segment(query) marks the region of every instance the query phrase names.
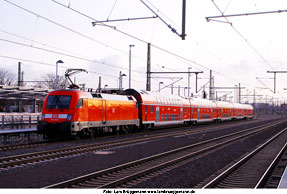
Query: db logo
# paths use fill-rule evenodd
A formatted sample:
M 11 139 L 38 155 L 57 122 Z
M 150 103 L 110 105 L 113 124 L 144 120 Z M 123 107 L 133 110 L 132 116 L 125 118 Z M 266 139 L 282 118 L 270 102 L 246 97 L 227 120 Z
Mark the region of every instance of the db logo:
M 57 119 L 58 118 L 58 114 L 53 114 L 52 117 L 53 119 Z

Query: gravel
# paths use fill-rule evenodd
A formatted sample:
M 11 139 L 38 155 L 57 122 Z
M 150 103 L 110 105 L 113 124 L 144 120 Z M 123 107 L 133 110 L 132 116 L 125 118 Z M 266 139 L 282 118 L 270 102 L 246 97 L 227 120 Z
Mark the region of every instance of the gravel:
M 192 144 L 198 142 L 220 135 L 230 133 L 237 130 L 241 130 L 248 125 L 257 125 L 251 122 L 247 122 L 243 121 L 241 127 L 205 132 L 201 132 L 191 135 L 187 135 L 179 137 L 172 137 L 149 142 L 115 148 L 106 150 L 100 154 L 93 152 L 42 162 L 21 166 L 23 167 L 13 167 L 9 169 L 4 169 L 0 170 L 0 188 L 40 188 L 76 177 L 128 162 L 183 146 Z M 138 185 L 135 187 L 150 188 L 189 188 L 193 187 L 198 183 L 218 170 L 224 168 L 226 164 L 230 163 L 253 147 L 259 144 L 265 136 L 259 137 L 252 140 L 239 142 L 235 145 L 227 146 L 222 149 L 198 159 L 193 162 L 172 170 L 158 177 L 153 178 Z M 76 145 L 78 142 L 66 142 L 53 145 L 43 146 L 28 149 L 18 150 L 8 153 L 13 154 L 34 151 L 38 151 Z M 120 136 L 116 137 L 109 137 L 97 140 L 100 141 L 105 141 L 114 139 L 125 138 L 125 136 Z M 134 134 L 130 136 L 138 136 L 146 134 L 161 133 L 162 130 L 153 132 Z M 90 143 L 95 140 L 80 141 L 79 144 Z M 168 129 L 171 130 L 178 130 L 176 129 Z

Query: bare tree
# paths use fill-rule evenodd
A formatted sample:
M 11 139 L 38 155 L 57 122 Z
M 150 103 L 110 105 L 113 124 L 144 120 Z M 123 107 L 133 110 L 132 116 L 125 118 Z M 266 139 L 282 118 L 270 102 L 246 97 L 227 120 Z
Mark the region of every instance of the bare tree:
M 41 80 L 44 82 L 39 82 L 35 85 L 33 86 L 40 88 L 55 89 L 56 83 L 56 75 L 53 73 L 48 73 L 44 75 Z M 66 88 L 65 77 L 63 76 L 59 76 L 58 79 L 58 88 Z
M 8 86 L 12 85 L 16 85 L 16 75 L 8 70 L 3 68 L 0 68 L 0 85 L 8 85 Z

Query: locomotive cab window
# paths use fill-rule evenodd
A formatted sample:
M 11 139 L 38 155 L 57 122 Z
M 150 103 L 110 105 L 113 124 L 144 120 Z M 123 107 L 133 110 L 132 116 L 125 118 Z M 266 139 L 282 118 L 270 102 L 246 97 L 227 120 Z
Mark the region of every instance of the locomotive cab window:
M 72 96 L 62 95 L 49 95 L 48 98 L 47 102 L 46 109 L 69 109 L 69 107 Z

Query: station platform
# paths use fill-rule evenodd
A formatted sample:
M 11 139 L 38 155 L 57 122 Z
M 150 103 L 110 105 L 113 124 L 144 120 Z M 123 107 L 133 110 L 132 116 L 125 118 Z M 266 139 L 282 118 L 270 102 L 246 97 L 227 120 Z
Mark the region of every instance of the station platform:
M 278 188 L 285 188 L 286 190 L 287 186 L 287 167 L 286 167 L 284 172 L 279 183 Z
M 25 128 L 21 129 L 6 129 L 0 130 L 0 135 L 11 134 L 19 133 L 23 133 L 36 132 L 37 130 L 37 128 Z

